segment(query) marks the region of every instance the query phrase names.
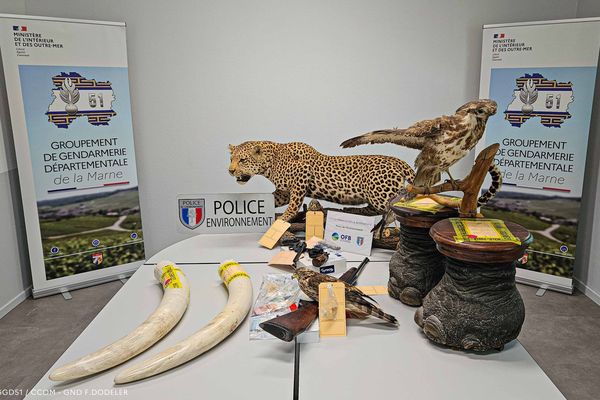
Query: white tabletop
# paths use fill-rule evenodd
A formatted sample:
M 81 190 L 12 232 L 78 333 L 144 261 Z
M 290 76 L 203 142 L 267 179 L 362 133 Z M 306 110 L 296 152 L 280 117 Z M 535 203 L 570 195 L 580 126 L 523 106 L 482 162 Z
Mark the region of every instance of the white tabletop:
M 156 263 L 165 258 L 177 263 L 216 263 L 233 258 L 240 262 L 251 263 L 266 263 L 282 248 L 276 247 L 271 250 L 259 245 L 258 241 L 262 235 L 261 233 L 247 233 L 243 234 L 200 234 L 176 243 L 161 251 L 147 260 L 147 263 Z M 374 249 L 369 257 L 373 261 L 389 261 L 393 252 L 392 250 Z M 365 256 L 344 252 L 342 253 L 348 261 L 362 261 Z
M 250 394 L 261 394 L 259 398 L 278 400 L 291 397 L 293 388 L 293 363 L 294 345 L 277 340 L 249 342 L 249 317 L 243 322 L 233 334 L 215 348 L 184 365 L 149 379 L 126 385 L 114 385 L 113 380 L 116 374 L 124 369 L 161 351 L 192 334 L 206 324 L 224 307 L 227 300 L 227 290 L 222 284 L 217 272 L 218 264 L 210 265 L 187 265 L 181 266 L 189 281 L 191 290 L 190 304 L 182 320 L 166 337 L 144 353 L 115 368 L 85 379 L 66 384 L 58 384 L 49 380 L 46 374 L 34 388 L 38 393 L 47 389 L 56 391 L 52 398 L 78 398 L 99 390 L 127 391 L 126 399 L 245 399 Z M 127 334 L 139 324 L 156 308 L 162 297 L 162 290 L 153 277 L 154 266 L 144 265 L 135 273 L 60 358 L 50 370 L 93 351 Z M 255 298 L 265 272 L 283 272 L 267 265 L 243 265 L 251 276 Z M 108 398 L 118 398 L 118 392 L 113 392 Z
M 397 330 L 381 324 L 349 322 L 347 338 L 334 338 L 301 345 L 299 384 L 301 399 L 354 399 L 398 397 L 408 399 L 512 399 L 565 399 L 517 340 L 508 344 L 503 351 L 486 354 L 466 353 L 442 348 L 428 341 L 413 320 L 415 308 L 409 307 L 388 296 L 376 296 L 383 310 L 398 317 L 400 325 Z M 251 276 L 256 297 L 264 274 L 285 271 L 259 262 L 275 253 L 257 246 L 258 235 L 204 235 L 192 238 L 165 249 L 149 260 L 171 259 L 177 262 L 201 260 L 207 264 L 181 265 L 191 285 L 191 304 L 179 325 L 161 341 L 144 353 L 122 365 L 89 378 L 68 384 L 57 385 L 44 376 L 33 389 L 40 391 L 47 389 L 55 390 L 54 398 L 72 397 L 98 390 L 127 390 L 127 399 L 163 399 L 165 394 L 174 399 L 195 398 L 222 399 L 257 398 L 261 400 L 291 398 L 293 385 L 293 344 L 277 340 L 249 341 L 249 318 L 226 340 L 211 351 L 180 367 L 140 382 L 119 386 L 113 385 L 113 378 L 121 370 L 164 349 L 198 330 L 221 310 L 227 299 L 227 293 L 217 275 L 217 263 L 227 258 L 258 260 L 253 264 L 242 264 Z M 144 265 L 137 271 L 61 357 L 53 368 L 93 351 L 131 331 L 153 311 L 161 299 L 162 292 L 152 275 L 153 265 Z M 358 281 L 358 285 L 386 285 L 388 277 L 388 262 L 369 263 Z
M 318 343 L 301 344 L 299 398 L 304 399 L 381 399 L 394 398 L 403 399 L 502 400 L 565 399 L 517 339 L 510 342 L 503 351 L 485 354 L 469 353 L 447 349 L 434 344 L 427 339 L 413 319 L 416 308 L 407 306 L 388 296 L 375 296 L 382 309 L 398 318 L 400 324 L 397 330 L 382 324 L 360 325 L 349 323 L 346 338 L 324 338 Z M 358 281 L 358 285 L 386 285 L 389 274 L 386 268 L 379 268 L 385 263 L 374 263 L 367 266 Z

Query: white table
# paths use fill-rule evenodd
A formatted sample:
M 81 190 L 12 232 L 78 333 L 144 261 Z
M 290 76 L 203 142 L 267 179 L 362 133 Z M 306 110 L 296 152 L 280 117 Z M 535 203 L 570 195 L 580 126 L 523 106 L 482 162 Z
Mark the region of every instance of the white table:
M 399 329 L 391 329 L 384 324 L 358 325 L 349 323 L 345 339 L 333 338 L 323 339 L 318 343 L 301 344 L 299 382 L 299 399 L 387 399 L 516 400 L 542 400 L 565 399 L 559 391 L 518 341 L 509 343 L 502 352 L 492 352 L 487 354 L 467 353 L 448 349 L 435 345 L 427 339 L 413 319 L 416 308 L 409 307 L 388 296 L 375 296 L 382 309 L 398 318 Z M 379 268 L 385 263 L 375 263 L 367 266 L 358 281 L 358 285 L 370 285 L 385 284 L 389 275 L 386 268 Z
M 261 394 L 261 399 L 279 400 L 290 397 L 293 389 L 293 367 L 294 345 L 277 340 L 249 342 L 249 318 L 230 336 L 215 348 L 184 365 L 162 374 L 136 383 L 114 386 L 113 377 L 122 370 L 163 350 L 190 335 L 210 321 L 224 306 L 227 300 L 227 292 L 217 274 L 218 264 L 181 266 L 189 281 L 191 289 L 190 304 L 184 316 L 177 326 L 161 341 L 145 352 L 126 363 L 104 372 L 85 379 L 66 384 L 58 384 L 49 380 L 46 375 L 34 386 L 36 391 L 55 390 L 54 398 L 72 398 L 92 394 L 94 390 L 127 390 L 127 399 L 245 399 L 250 394 Z M 162 297 L 162 290 L 153 277 L 153 265 L 143 265 L 135 273 L 60 358 L 51 369 L 89 353 L 129 333 L 155 309 Z M 262 281 L 262 275 L 268 272 L 282 272 L 264 264 L 244 265 L 252 279 L 255 297 Z M 119 398 L 118 393 L 114 394 L 105 398 Z
M 517 340 L 509 343 L 503 352 L 482 355 L 448 350 L 437 346 L 428 341 L 413 321 L 414 309 L 386 296 L 377 296 L 377 300 L 385 311 L 396 316 L 401 324 L 398 329 L 379 324 L 350 323 L 347 338 L 324 339 L 319 343 L 302 344 L 299 371 L 300 399 L 363 399 L 367 398 L 442 399 L 528 399 L 565 399 Z M 214 349 L 183 366 L 143 381 L 121 386 L 113 386 L 113 377 L 121 370 L 164 349 L 194 332 L 210 320 L 225 305 L 227 294 L 217 275 L 217 263 L 230 257 L 242 262 L 252 278 L 255 297 L 265 273 L 284 271 L 263 264 L 274 252 L 256 246 L 257 235 L 205 235 L 192 238 L 171 246 L 150 259 L 150 263 L 163 259 L 199 264 L 182 265 L 192 288 L 190 305 L 180 324 L 159 343 L 141 355 L 118 367 L 86 379 L 68 384 L 56 385 L 43 376 L 34 390 L 56 389 L 55 398 L 63 398 L 96 390 L 127 389 L 127 399 L 174 399 L 195 398 L 236 399 L 241 398 L 280 399 L 291 398 L 293 385 L 293 344 L 279 341 L 248 341 L 249 318 L 229 338 Z M 53 368 L 97 349 L 131 331 L 153 311 L 161 297 L 161 290 L 152 277 L 152 265 L 144 265 L 137 271 L 61 357 Z M 368 264 L 359 280 L 362 285 L 386 284 L 388 276 L 388 262 L 376 261 Z M 65 389 L 71 390 L 71 396 L 66 396 Z M 354 256 L 357 261 L 364 257 Z
M 148 259 L 146 263 L 156 263 L 165 258 L 177 263 L 217 263 L 227 259 L 234 258 L 240 262 L 247 263 L 266 263 L 281 249 L 277 246 L 270 250 L 259 245 L 258 241 L 263 234 L 257 233 L 249 233 L 245 234 L 205 234 L 194 236 L 174 244 L 165 249 Z M 394 251 L 383 249 L 374 249 L 369 257 L 371 261 L 389 261 Z M 364 256 L 344 252 L 347 261 L 362 261 Z

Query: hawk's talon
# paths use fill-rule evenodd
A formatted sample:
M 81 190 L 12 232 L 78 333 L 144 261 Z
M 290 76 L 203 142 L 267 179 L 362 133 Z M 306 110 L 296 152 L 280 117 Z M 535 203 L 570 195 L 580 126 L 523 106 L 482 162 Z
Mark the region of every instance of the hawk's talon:
M 453 191 L 460 191 L 460 187 L 456 180 L 450 179 L 448 179 L 444 182 L 446 183 L 450 183 L 451 187 Z

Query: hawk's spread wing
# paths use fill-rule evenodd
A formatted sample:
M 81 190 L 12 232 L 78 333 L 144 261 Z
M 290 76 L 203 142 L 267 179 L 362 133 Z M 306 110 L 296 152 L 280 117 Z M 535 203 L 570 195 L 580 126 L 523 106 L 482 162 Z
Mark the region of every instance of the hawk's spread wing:
M 428 140 L 439 135 L 449 126 L 453 124 L 455 116 L 442 116 L 434 119 L 420 121 L 405 129 L 392 129 L 375 131 L 346 140 L 340 146 L 345 148 L 352 147 L 364 144 L 387 143 L 392 143 L 415 149 L 423 149 Z

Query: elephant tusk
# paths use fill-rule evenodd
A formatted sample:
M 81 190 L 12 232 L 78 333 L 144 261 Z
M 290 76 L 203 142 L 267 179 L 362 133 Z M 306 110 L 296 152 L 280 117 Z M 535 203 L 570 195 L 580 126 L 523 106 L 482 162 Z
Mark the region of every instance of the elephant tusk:
M 124 362 L 146 350 L 172 330 L 174 326 L 178 323 L 185 312 L 189 303 L 190 290 L 187 279 L 183 272 L 170 261 L 160 261 L 154 269 L 154 276 L 161 283 L 164 290 L 163 298 L 156 310 L 140 325 L 133 331 L 126 336 L 94 352 L 56 369 L 49 375 L 49 379 L 56 381 L 65 381 L 85 377 L 111 368 Z
M 225 308 L 204 327 L 189 337 L 149 359 L 131 367 L 118 374 L 114 380 L 116 384 L 121 384 L 139 380 L 161 373 L 187 362 L 209 350 L 230 335 L 241 323 L 249 312 L 252 302 L 252 286 L 249 276 L 237 262 L 229 260 L 222 263 L 219 269 L 219 275 L 229 290 L 229 297 Z

